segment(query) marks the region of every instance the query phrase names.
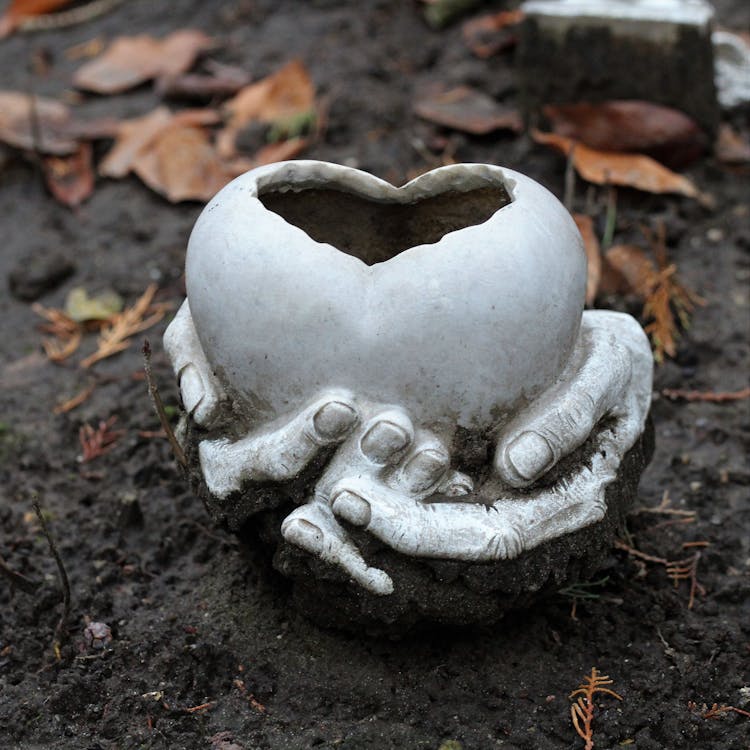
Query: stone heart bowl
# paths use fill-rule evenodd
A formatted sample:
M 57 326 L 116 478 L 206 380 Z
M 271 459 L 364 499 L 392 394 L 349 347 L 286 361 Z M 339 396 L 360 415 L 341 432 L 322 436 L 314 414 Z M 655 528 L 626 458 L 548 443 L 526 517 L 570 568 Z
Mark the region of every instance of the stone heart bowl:
M 552 194 L 529 178 L 511 170 L 477 163 L 440 167 L 399 188 L 359 170 L 316 161 L 275 163 L 245 174 L 226 186 L 204 209 L 189 239 L 186 270 L 188 297 L 199 340 L 219 379 L 248 405 L 252 421 L 268 422 L 299 407 L 330 387 L 346 388 L 373 402 L 401 404 L 419 423 L 433 427 L 447 422 L 470 429 L 489 429 L 554 382 L 569 359 L 580 325 L 587 268 L 579 232 L 567 211 Z

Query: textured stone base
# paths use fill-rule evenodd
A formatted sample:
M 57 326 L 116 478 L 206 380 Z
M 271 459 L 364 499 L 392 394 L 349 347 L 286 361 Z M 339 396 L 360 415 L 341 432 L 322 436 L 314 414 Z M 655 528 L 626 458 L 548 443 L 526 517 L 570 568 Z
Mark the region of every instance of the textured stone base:
M 214 519 L 240 533 L 241 538 L 253 549 L 263 548 L 273 555 L 273 566 L 292 582 L 292 599 L 302 612 L 320 625 L 380 634 L 399 634 L 426 623 L 457 625 L 495 622 L 510 610 L 523 607 L 574 582 L 590 578 L 603 563 L 637 493 L 638 482 L 653 453 L 653 427 L 649 419 L 646 430 L 622 462 L 616 480 L 606 489 L 607 513 L 602 521 L 534 548 L 515 559 L 487 564 L 413 558 L 397 553 L 368 534 L 352 526 L 347 529 L 369 564 L 387 571 L 394 583 L 394 594 L 376 597 L 351 581 L 342 569 L 328 564 L 285 542 L 279 529 L 285 516 L 307 497 L 325 461 L 324 455 L 295 482 L 239 493 L 220 504 L 207 496 L 197 471 L 192 475 Z

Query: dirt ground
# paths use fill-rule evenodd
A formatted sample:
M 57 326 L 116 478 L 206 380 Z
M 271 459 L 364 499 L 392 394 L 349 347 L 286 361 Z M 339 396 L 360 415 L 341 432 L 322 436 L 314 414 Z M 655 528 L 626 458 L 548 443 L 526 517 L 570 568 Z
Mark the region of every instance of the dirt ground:
M 750 238 L 747 174 L 706 157 L 687 171 L 717 202 L 711 211 L 688 199 L 620 191 L 616 240 L 633 239 L 639 223 L 665 220 L 670 254 L 683 281 L 707 299 L 679 346 L 678 357 L 657 369 L 653 412 L 657 452 L 641 483 L 638 507 L 656 507 L 667 490 L 673 507 L 695 516 L 636 513 L 629 520 L 630 543 L 653 556 L 678 559 L 701 549 L 697 579 L 704 588 L 690 610 L 687 582 L 675 587 L 660 564 L 640 562 L 616 549 L 584 599 L 561 593 L 488 629 L 440 630 L 398 640 L 377 640 L 318 629 L 290 607 L 284 583 L 252 562 L 233 537 L 213 528 L 175 465 L 166 441 L 138 434 L 158 428 L 142 377 L 139 344 L 96 366 L 100 383 L 87 403 L 67 414 L 53 415 L 53 406 L 90 382 L 78 366 L 52 366 L 40 349 L 39 319 L 28 304 L 5 292 L 0 298 L 0 553 L 11 568 L 44 584 L 33 597 L 0 580 L 0 748 L 252 750 L 256 749 L 359 748 L 555 750 L 583 747 L 571 726 L 568 695 L 594 666 L 611 677 L 623 701 L 603 697 L 595 718 L 596 748 L 737 750 L 750 747 L 750 718 L 731 710 L 703 719 L 703 703 L 750 709 L 750 418 L 748 400 L 723 404 L 672 402 L 658 395 L 663 388 L 733 391 L 748 386 Z M 462 41 L 460 25 L 438 33 L 426 27 L 412 2 L 244 1 L 151 3 L 135 0 L 90 23 L 55 32 L 15 36 L 0 43 L 3 87 L 59 96 L 75 66 L 62 51 L 94 37 L 199 27 L 221 41 L 215 59 L 241 65 L 259 78 L 298 55 L 331 105 L 327 133 L 305 156 L 355 165 L 397 183 L 429 165 L 415 144 L 436 131 L 412 115 L 414 95 L 432 82 L 472 84 L 513 105 L 517 93 L 511 56 L 475 59 Z M 61 306 L 70 287 L 113 288 L 132 303 L 153 280 L 159 284 L 159 300 L 180 301 L 185 244 L 200 204 L 170 205 L 134 179 L 100 182 L 93 197 L 76 213 L 54 203 L 30 163 L 11 156 L 0 173 L 0 213 L 4 218 L 0 278 L 55 250 L 74 262 L 75 273 L 38 300 L 47 306 Z M 458 160 L 496 162 L 524 172 L 562 195 L 565 160 L 522 137 L 502 134 L 477 138 L 453 135 Z M 59 660 L 51 647 L 62 604 L 55 566 L 30 509 L 35 494 L 48 516 L 72 585 L 72 605 Z M 80 465 L 79 427 L 113 416 L 125 434 L 108 454 Z M 123 117 L 143 113 L 158 103 L 149 86 L 128 94 L 87 100 L 85 113 Z M 154 369 L 168 405 L 178 404 L 170 369 L 159 346 L 166 319 L 148 334 L 154 348 Z M 718 3 L 721 23 L 738 29 L 749 21 L 743 3 Z M 108 623 L 112 638 L 104 649 L 85 642 L 87 621 Z M 48 53 L 52 68 L 45 77 L 30 72 L 32 57 Z M 747 113 L 738 113 L 733 124 L 748 134 Z M 579 182 L 577 205 L 583 207 L 587 188 Z M 631 301 L 614 298 L 605 302 L 626 309 Z M 709 546 L 682 548 L 697 540 Z

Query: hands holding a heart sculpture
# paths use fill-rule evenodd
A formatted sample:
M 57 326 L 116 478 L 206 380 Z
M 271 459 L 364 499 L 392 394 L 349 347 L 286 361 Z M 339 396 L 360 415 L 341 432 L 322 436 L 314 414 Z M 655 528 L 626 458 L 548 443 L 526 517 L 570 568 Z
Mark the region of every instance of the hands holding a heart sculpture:
M 574 350 L 560 378 L 501 427 L 490 474 L 480 485 L 451 466 L 452 429 L 444 426 L 437 433 L 415 423 L 402 407 L 374 403 L 346 390 L 329 390 L 293 416 L 258 428 L 238 440 L 206 439 L 199 444 L 199 457 L 206 485 L 213 496 L 221 500 L 255 482 L 286 481 L 298 476 L 325 447 L 337 446 L 307 502 L 288 515 L 281 528 L 285 539 L 319 558 L 343 568 L 358 584 L 378 595 L 393 591 L 392 579 L 383 571 L 369 566 L 347 531 L 348 525 L 360 527 L 397 551 L 412 556 L 485 562 L 513 557 L 548 540 L 601 520 L 606 510 L 603 490 L 615 478 L 621 459 L 642 433 L 651 398 L 652 359 L 648 339 L 632 317 L 607 311 L 585 311 Z M 216 426 L 225 394 L 203 353 L 186 301 L 165 336 L 165 345 L 178 376 L 184 407 L 199 426 Z M 590 444 L 590 454 L 557 482 L 534 485 L 583 443 Z

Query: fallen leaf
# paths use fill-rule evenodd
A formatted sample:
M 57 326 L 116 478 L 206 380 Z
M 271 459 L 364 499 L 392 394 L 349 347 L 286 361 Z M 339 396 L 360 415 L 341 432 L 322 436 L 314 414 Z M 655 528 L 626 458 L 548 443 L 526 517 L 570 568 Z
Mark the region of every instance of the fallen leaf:
M 184 73 L 192 67 L 199 55 L 212 47 L 214 43 L 210 38 L 200 31 L 187 29 L 176 31 L 160 40 L 147 35 L 118 38 L 99 56 L 79 68 L 74 75 L 73 82 L 77 88 L 101 94 L 119 93 L 161 76 L 170 77 Z
M 513 10 L 484 15 L 465 22 L 462 28 L 463 39 L 474 55 L 482 59 L 486 59 L 516 44 L 517 40 L 517 34 L 513 28 L 523 20 L 525 14 L 520 10 Z
M 585 303 L 590 307 L 593 303 L 600 284 L 602 269 L 601 253 L 600 244 L 594 230 L 592 218 L 586 215 L 575 213 L 573 218 L 582 236 L 587 260 L 587 278 Z
M 79 366 L 85 369 L 102 360 L 127 349 L 131 345 L 133 336 L 146 330 L 161 320 L 171 307 L 170 303 L 153 303 L 153 298 L 157 290 L 156 284 L 151 284 L 133 305 L 114 315 L 103 325 L 97 344 L 97 350 L 80 362 Z
M 750 143 L 727 123 L 722 123 L 719 127 L 717 140 L 715 146 L 715 151 L 717 159 L 721 162 L 727 164 L 742 164 L 750 162 Z
M 11 0 L 0 20 L 0 38 L 7 36 L 15 30 L 27 19 L 54 11 L 71 4 L 73 0 Z
M 259 150 L 253 157 L 253 167 L 262 166 L 271 163 L 293 159 L 301 153 L 309 144 L 309 139 L 299 137 L 268 144 Z
M 196 200 L 206 202 L 231 180 L 233 176 L 219 158 L 204 128 L 177 124 L 170 127 L 160 133 L 150 147 L 139 154 L 133 165 L 133 170 L 150 188 L 166 197 L 170 201 Z
M 658 260 L 658 265 L 638 246 L 630 245 L 613 246 L 605 254 L 605 264 L 612 272 L 608 281 L 620 278 L 618 284 L 644 301 L 642 317 L 649 321 L 644 329 L 651 339 L 656 361 L 660 363 L 666 355 L 673 358 L 676 354 L 676 344 L 680 334 L 679 327 L 687 328 L 690 322 L 690 315 L 697 305 L 705 305 L 703 299 L 680 283 L 676 273 L 676 264 L 667 262 L 663 226 L 658 237 L 652 241 Z
M 90 297 L 83 287 L 76 287 L 68 293 L 63 311 L 72 321 L 81 322 L 96 320 L 107 320 L 122 310 L 123 306 L 122 296 L 113 291 L 107 291 Z
M 238 133 L 250 123 L 256 121 L 269 124 L 312 111 L 315 105 L 315 90 L 307 70 L 301 61 L 293 60 L 272 75 L 242 89 L 225 104 L 226 124 L 217 137 L 217 146 L 219 154 L 224 158 L 230 158 L 236 154 L 236 140 Z
M 237 67 L 217 63 L 213 61 L 208 61 L 205 66 L 211 70 L 211 74 L 186 74 L 168 77 L 164 76 L 158 80 L 156 90 L 161 97 L 180 99 L 212 99 L 216 97 L 223 98 L 234 95 L 240 90 L 251 83 L 251 75 Z
M 16 148 L 48 154 L 59 155 L 73 154 L 78 148 L 77 140 L 71 135 L 71 116 L 70 109 L 58 100 L 12 91 L 0 91 L 0 141 Z
M 599 103 L 578 102 L 580 103 L 546 105 L 543 109 L 544 114 L 551 122 L 553 132 L 594 149 L 615 152 L 634 152 L 645 154 L 671 166 L 683 166 L 698 158 L 705 150 L 707 143 L 706 135 L 689 116 L 675 109 L 640 100 L 616 100 Z
M 605 264 L 610 273 L 602 283 L 602 291 L 606 293 L 634 293 L 643 300 L 649 295 L 651 281 L 657 272 L 656 265 L 643 249 L 635 245 L 622 244 L 613 246 L 605 252 Z
M 46 184 L 55 199 L 64 205 L 75 208 L 93 194 L 95 179 L 92 163 L 92 147 L 90 143 L 81 143 L 74 154 L 67 156 L 48 156 L 44 158 L 43 165 Z
M 177 124 L 189 126 L 205 126 L 216 124 L 220 119 L 217 111 L 209 109 L 198 109 L 184 110 L 176 114 L 165 107 L 160 107 L 141 117 L 123 121 L 119 125 L 115 143 L 98 167 L 100 175 L 112 178 L 123 178 L 133 169 L 133 165 L 140 153 L 152 144 L 160 134 L 169 127 Z
M 573 164 L 579 175 L 587 181 L 601 185 L 617 185 L 634 188 L 651 193 L 678 193 L 708 203 L 711 198 L 700 192 L 691 180 L 670 170 L 653 159 L 645 155 L 595 150 L 564 136 L 532 130 L 532 137 L 538 143 L 551 146 L 568 157 L 572 153 Z
M 461 86 L 418 101 L 415 105 L 415 113 L 421 118 L 442 126 L 476 135 L 483 135 L 501 129 L 507 129 L 518 133 L 524 128 L 519 113 L 515 110 L 505 108 L 488 95 L 467 86 Z

